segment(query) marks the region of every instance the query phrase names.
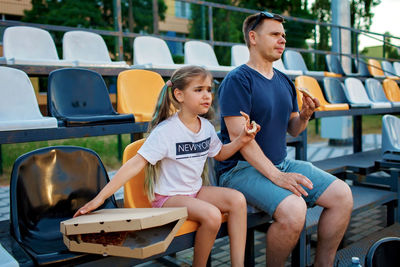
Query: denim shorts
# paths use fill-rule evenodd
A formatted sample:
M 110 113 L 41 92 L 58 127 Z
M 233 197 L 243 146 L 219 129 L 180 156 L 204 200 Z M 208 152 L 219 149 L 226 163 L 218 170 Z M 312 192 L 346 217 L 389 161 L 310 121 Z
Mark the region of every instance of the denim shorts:
M 219 177 L 219 185 L 235 189 L 243 193 L 248 203 L 249 204 L 268 213 L 268 214 L 273 215 L 279 204 L 287 197 L 294 193 L 278 186 L 259 172 L 246 161 L 239 161 L 236 166 L 223 174 Z M 289 159 L 285 159 L 282 163 L 275 165 L 280 171 L 298 173 L 307 177 L 313 184 L 313 189 L 310 189 L 303 187 L 308 194 L 308 197 L 303 197 L 309 207 L 313 207 L 318 199 L 333 181 L 337 179 L 336 177 L 316 167 L 309 162 Z

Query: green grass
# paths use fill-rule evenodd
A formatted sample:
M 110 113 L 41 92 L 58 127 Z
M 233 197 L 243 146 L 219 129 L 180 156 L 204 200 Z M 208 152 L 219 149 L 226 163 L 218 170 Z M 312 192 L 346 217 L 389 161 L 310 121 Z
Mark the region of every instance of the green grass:
M 72 145 L 85 147 L 93 150 L 98 153 L 103 162 L 106 167 L 107 171 L 116 170 L 121 166 L 121 161 L 118 159 L 117 136 L 111 136 L 91 137 L 83 138 L 48 141 L 12 144 L 2 145 L 3 169 L 3 175 L 0 176 L 0 185 L 4 185 L 9 184 L 9 179 L 14 161 L 21 155 L 30 151 L 43 147 L 58 145 Z M 363 116 L 362 122 L 363 128 L 363 134 L 377 133 L 381 133 L 381 126 L 382 116 L 378 115 L 373 115 L 369 116 Z M 317 135 L 315 129 L 315 119 L 309 122 L 308 131 L 308 142 L 310 143 L 323 141 L 326 140 Z M 130 135 L 122 135 L 123 144 L 122 148 L 124 149 L 130 142 Z

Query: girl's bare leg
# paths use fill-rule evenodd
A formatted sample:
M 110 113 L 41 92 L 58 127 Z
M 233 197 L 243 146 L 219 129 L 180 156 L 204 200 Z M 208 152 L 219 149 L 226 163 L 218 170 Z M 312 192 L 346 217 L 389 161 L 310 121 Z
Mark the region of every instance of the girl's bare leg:
M 188 213 L 188 219 L 199 222 L 200 225 L 196 233 L 195 240 L 193 261 L 192 266 L 196 267 L 201 266 L 201 267 L 206 266 L 207 261 L 219 230 L 221 222 L 221 212 L 217 207 L 205 201 L 199 199 L 186 196 L 173 196 L 164 203 L 163 207 L 187 207 Z
M 228 231 L 230 239 L 230 247 L 231 263 L 233 267 L 240 266 L 244 266 L 244 259 L 247 228 L 247 207 L 246 200 L 243 194 L 236 190 L 223 187 L 203 186 L 199 192 L 197 197 L 214 205 L 223 213 L 228 213 Z

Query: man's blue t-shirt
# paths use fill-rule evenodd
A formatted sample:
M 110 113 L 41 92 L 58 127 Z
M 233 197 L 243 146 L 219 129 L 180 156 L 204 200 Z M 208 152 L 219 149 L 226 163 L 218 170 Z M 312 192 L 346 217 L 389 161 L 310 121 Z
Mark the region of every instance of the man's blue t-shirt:
M 249 114 L 251 120 L 255 121 L 261 126 L 261 130 L 257 134 L 255 139 L 267 157 L 275 164 L 281 163 L 287 155 L 286 146 L 286 136 L 289 119 L 292 112 L 298 112 L 298 109 L 295 86 L 286 75 L 275 69 L 272 79 L 268 79 L 257 71 L 244 64 L 233 70 L 225 77 L 219 88 L 219 93 L 218 97 L 221 114 L 221 130 L 222 142 L 225 144 L 230 142 L 229 135 L 224 121 L 224 117 L 231 116 L 241 116 L 240 111 Z M 230 158 L 220 163 L 218 169 L 218 175 L 220 175 L 237 165 L 238 160 L 244 160 L 239 151 Z

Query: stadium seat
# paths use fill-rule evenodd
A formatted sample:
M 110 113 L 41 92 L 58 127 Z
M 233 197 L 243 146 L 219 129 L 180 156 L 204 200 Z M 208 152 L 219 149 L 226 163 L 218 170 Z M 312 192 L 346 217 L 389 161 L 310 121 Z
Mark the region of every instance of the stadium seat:
M 393 66 L 391 62 L 384 60 L 381 63 L 382 68 L 386 77 L 393 79 L 400 79 L 400 77 L 397 77 L 397 75 Z
M 385 75 L 382 68 L 381 64 L 377 60 L 373 59 L 368 59 L 368 69 L 370 73 L 373 77 L 381 78 L 385 77 Z
M 63 58 L 66 60 L 76 61 L 78 66 L 91 67 L 108 67 L 129 68 L 128 64 L 124 61 L 111 61 L 108 49 L 103 39 L 99 34 L 91 32 L 83 31 L 69 31 L 64 34 L 63 39 Z
M 382 119 L 382 158 L 385 160 L 389 160 L 400 161 L 400 138 L 399 134 L 400 130 L 400 119 L 395 116 L 391 115 L 384 115 Z
M 239 66 L 239 65 L 247 63 L 249 59 L 249 51 L 246 45 L 233 45 L 231 51 L 231 65 L 234 66 Z M 287 70 L 284 65 L 282 59 L 277 60 L 273 62 L 273 67 L 284 73 L 288 75 L 295 75 L 295 76 L 304 74 L 301 72 L 303 71 L 293 70 Z
M 162 77 L 157 73 L 146 70 L 127 70 L 120 73 L 117 80 L 117 111 L 120 113 L 129 113 L 134 114 L 136 122 L 143 122 L 151 120 L 157 101 L 160 92 L 164 84 Z
M 307 76 L 298 76 L 295 80 L 295 84 L 296 88 L 306 88 L 314 97 L 318 99 L 321 105 L 320 107 L 315 110 L 319 111 L 338 110 L 347 110 L 349 109 L 349 105 L 345 103 L 335 103 L 331 104 L 327 102 L 317 81 L 315 78 Z M 298 109 L 301 109 L 300 105 Z
M 399 76 L 400 76 L 400 62 L 393 62 L 393 67 L 396 75 Z
M 371 73 L 369 71 L 367 64 L 364 59 L 358 59 L 360 60 L 354 59 L 355 65 L 356 65 L 358 70 L 358 74 L 363 77 L 371 77 Z
M 394 107 L 398 107 L 400 106 L 400 102 L 390 102 L 387 98 L 385 94 L 382 86 L 380 82 L 377 80 L 373 78 L 369 78 L 365 81 L 365 85 L 366 91 L 370 99 L 374 102 L 385 102 L 389 103 Z
M 383 89 L 387 98 L 391 101 L 396 102 L 400 102 L 400 90 L 399 86 L 396 81 L 395 81 L 391 79 L 385 79 L 383 82 Z
M 248 63 L 249 57 L 249 51 L 247 46 L 245 45 L 239 44 L 241 45 L 233 45 L 231 48 L 231 65 L 236 67 L 237 66 Z
M 139 36 L 134 39 L 133 47 L 134 59 L 134 65 L 131 67 L 138 68 L 155 68 L 172 69 L 176 69 L 186 65 L 184 64 L 175 64 L 172 57 L 171 53 L 168 47 L 166 42 L 160 38 L 149 36 Z
M 66 68 L 53 71 L 49 74 L 47 99 L 48 107 L 48 113 L 57 118 L 60 125 L 67 126 L 79 126 L 92 125 L 135 122 L 133 114 L 120 114 L 116 113 L 112 106 L 108 91 L 105 83 L 101 75 L 96 72 L 90 70 L 75 68 Z
M 70 266 L 74 266 L 70 261 L 75 260 L 82 260 L 90 255 L 69 252 L 63 241 L 63 237 L 60 231 L 60 222 L 71 218 L 78 209 L 97 195 L 100 190 L 106 185 L 109 180 L 107 173 L 98 155 L 93 151 L 85 148 L 69 146 L 59 146 L 42 148 L 22 155 L 14 162 L 10 183 L 10 217 L 11 233 L 16 240 L 27 252 L 33 259 L 36 265 L 45 265 L 50 264 Z M 100 208 L 117 208 L 115 198 L 111 195 Z
M 284 59 L 287 69 L 292 70 L 302 71 L 303 75 L 316 76 L 339 77 L 342 75 L 335 73 L 323 71 L 309 71 L 305 63 L 303 58 L 299 52 L 291 50 L 287 50 L 284 54 Z
M 211 71 L 223 71 L 228 72 L 234 68 L 233 66 L 223 66 L 219 65 L 219 64 L 212 46 L 207 43 L 200 41 L 187 41 L 184 46 L 184 56 L 185 64 L 196 65 L 204 67 Z
M 53 40 L 50 34 L 45 30 L 33 27 L 21 26 L 13 26 L 5 29 L 3 37 L 3 45 L 4 57 L 6 58 L 7 64 L 28 65 L 43 65 L 66 66 L 74 66 L 76 62 L 68 60 L 60 60 Z
M 139 174 L 129 180 L 124 186 L 124 208 L 147 208 L 151 207 L 151 203 L 150 203 L 144 190 L 145 173 L 143 169 Z M 141 139 L 132 143 L 125 148 L 123 156 L 123 164 L 131 158 L 137 154 L 137 152 L 144 143 L 145 139 Z M 192 232 L 196 231 L 199 225 L 196 221 L 186 220 L 179 230 L 176 236 L 178 236 Z M 226 221 L 227 217 L 226 215 L 222 215 L 221 222 Z
M 340 61 L 338 56 L 336 55 L 329 54 L 325 55 L 326 64 L 330 72 L 339 74 L 343 76 L 347 76 L 351 77 L 360 76 L 360 74 L 358 73 L 353 73 L 345 72 Z
M 370 100 L 368 96 L 364 86 L 360 80 L 359 79 L 350 77 L 345 79 L 345 86 L 346 88 L 345 93 L 347 97 L 347 98 L 351 104 L 370 104 L 371 108 L 391 108 L 391 104 L 386 102 L 374 102 Z
M 395 267 L 400 266 L 400 253 L 399 255 L 400 247 L 400 237 L 385 237 L 375 242 L 368 250 L 367 254 L 365 258 L 365 267 Z
M 360 104 L 350 103 L 348 99 L 345 92 L 346 90 L 344 85 L 339 79 L 330 77 L 326 77 L 323 79 L 324 89 L 325 95 L 328 102 L 331 103 L 347 103 L 349 104 L 351 108 L 366 108 L 370 107 L 370 104 L 366 103 L 367 104 L 358 103 Z
M 53 128 L 57 127 L 57 119 L 50 117 L 43 117 L 39 109 L 39 106 L 35 94 L 34 89 L 26 73 L 18 69 L 6 67 L 0 67 L 0 131 L 23 130 L 28 129 L 49 128 Z

